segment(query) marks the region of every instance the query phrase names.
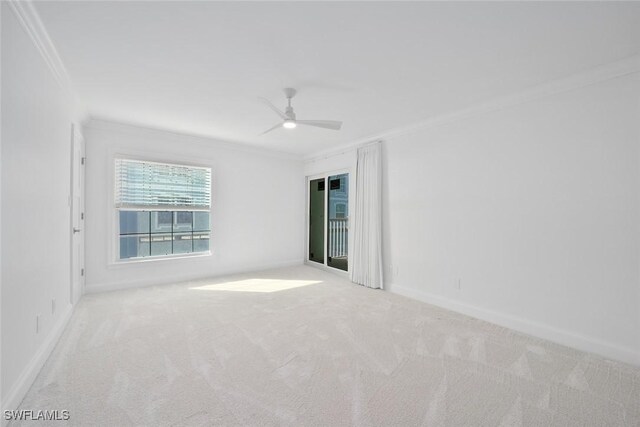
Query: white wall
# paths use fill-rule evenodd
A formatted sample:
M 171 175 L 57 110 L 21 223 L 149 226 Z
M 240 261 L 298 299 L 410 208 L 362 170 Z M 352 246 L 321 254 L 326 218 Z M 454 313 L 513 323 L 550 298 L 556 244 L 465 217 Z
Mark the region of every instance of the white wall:
M 328 172 L 348 169 L 352 174 L 350 186 L 355 188 L 355 170 L 357 162 L 357 149 L 353 148 L 350 148 L 338 153 L 330 155 L 313 157 L 305 160 L 304 170 L 305 176 L 311 176 Z
M 1 228 L 2 194 L 2 178 L 1 180 L 2 172 L 2 138 L 3 134 L 2 129 L 2 84 L 0 82 L 0 333 L 1 335 L 2 327 L 2 317 L 1 313 L 2 303 L 2 266 L 1 257 L 2 237 Z M 2 368 L 2 340 L 0 335 L 0 411 L 4 408 L 3 404 L 3 398 L 2 385 L 3 381 Z M 2 53 L 1 39 L 3 23 L 2 17 L 4 8 L 0 4 L 0 81 L 2 81 Z
M 170 282 L 302 263 L 303 257 L 301 242 L 303 238 L 304 206 L 299 202 L 304 198 L 303 161 L 296 157 L 202 138 L 93 120 L 85 129 L 87 163 L 86 180 L 86 290 L 90 292 Z M 119 155 L 159 161 L 193 163 L 212 167 L 212 256 L 129 263 L 115 263 L 113 251 L 117 231 L 114 219 L 113 192 L 113 159 Z
M 1 206 L 1 228 L 2 356 L 2 408 L 15 409 L 48 355 L 71 313 L 69 272 L 70 246 L 68 197 L 70 190 L 70 131 L 75 109 L 72 99 L 56 78 L 24 27 L 20 24 L 14 10 L 6 2 L 2 2 L 1 67 L 2 87 Z M 40 315 L 39 330 L 36 334 L 36 315 Z M 56 299 L 56 310 L 52 313 L 52 299 Z
M 384 252 L 386 281 L 391 290 L 589 351 L 640 364 L 640 76 L 639 72 L 574 90 L 387 139 L 384 144 Z

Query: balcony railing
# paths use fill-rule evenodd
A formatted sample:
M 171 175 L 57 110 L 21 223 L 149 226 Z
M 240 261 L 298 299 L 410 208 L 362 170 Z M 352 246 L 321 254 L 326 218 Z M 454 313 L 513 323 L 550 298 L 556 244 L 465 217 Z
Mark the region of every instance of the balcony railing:
M 347 257 L 348 253 L 348 218 L 342 218 L 340 219 L 329 219 L 328 236 L 328 256 L 332 258 L 341 257 Z

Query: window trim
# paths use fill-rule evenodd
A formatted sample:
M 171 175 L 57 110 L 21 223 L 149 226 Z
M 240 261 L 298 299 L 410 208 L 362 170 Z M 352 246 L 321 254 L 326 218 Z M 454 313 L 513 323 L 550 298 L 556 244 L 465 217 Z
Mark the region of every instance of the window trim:
M 173 155 L 173 153 L 164 157 L 155 157 L 143 152 L 109 150 L 107 170 L 109 179 L 107 181 L 108 189 L 107 193 L 108 201 L 107 207 L 111 212 L 110 217 L 110 224 L 107 228 L 109 233 L 108 240 L 109 244 L 108 253 L 107 268 L 114 268 L 120 266 L 142 264 L 150 262 L 172 261 L 208 258 L 213 256 L 215 252 L 212 238 L 210 238 L 208 251 L 188 253 L 142 257 L 120 259 L 119 216 L 120 208 L 116 207 L 115 200 L 116 184 L 115 163 L 116 159 L 120 159 L 185 166 L 197 168 L 207 168 L 211 170 L 210 195 L 210 209 L 196 208 L 181 208 L 173 207 L 169 209 L 151 207 L 143 209 L 127 208 L 122 210 L 138 210 L 142 211 L 157 210 L 186 211 L 205 211 L 210 213 L 210 233 L 213 234 L 214 226 L 212 208 L 215 204 L 214 184 L 215 180 L 215 165 L 210 163 L 202 163 L 202 159 L 195 160 L 191 158 Z

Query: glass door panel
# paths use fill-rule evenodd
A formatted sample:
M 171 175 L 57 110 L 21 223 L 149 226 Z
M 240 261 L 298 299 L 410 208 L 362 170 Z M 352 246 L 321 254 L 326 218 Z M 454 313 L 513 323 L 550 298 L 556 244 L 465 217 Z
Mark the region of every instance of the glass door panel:
M 325 233 L 324 229 L 325 225 L 325 178 L 310 180 L 309 196 L 310 194 L 309 209 L 309 260 L 324 264 L 325 258 Z
M 348 270 L 348 226 L 349 214 L 348 209 L 349 177 L 347 173 L 328 177 L 328 183 L 329 187 L 328 198 L 327 246 L 327 265 L 331 267 L 346 271 Z

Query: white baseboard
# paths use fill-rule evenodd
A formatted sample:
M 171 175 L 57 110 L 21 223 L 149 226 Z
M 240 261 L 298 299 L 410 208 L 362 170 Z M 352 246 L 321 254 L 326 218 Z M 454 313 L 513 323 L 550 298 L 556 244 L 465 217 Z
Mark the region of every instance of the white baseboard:
M 70 304 L 66 306 L 64 311 L 44 341 L 24 369 L 3 400 L 2 405 L 3 415 L 5 410 L 17 410 L 42 368 L 58 342 L 68 323 L 73 313 L 74 307 Z M 2 415 L 2 427 L 8 423 Z
M 393 283 L 387 291 L 404 296 L 476 318 L 530 335 L 580 350 L 596 354 L 606 358 L 617 360 L 630 364 L 640 366 L 640 353 L 630 348 L 621 347 L 617 345 L 534 321 L 519 317 L 487 309 L 426 292 L 412 289 Z
M 134 281 L 122 281 L 94 284 L 87 284 L 85 287 L 85 294 L 92 294 L 120 290 L 137 288 L 183 282 L 194 280 L 217 277 L 234 274 L 255 272 L 257 271 L 281 268 L 299 265 L 303 265 L 303 259 L 296 259 L 280 262 L 252 265 L 222 270 L 214 274 L 202 274 L 187 276 L 183 275 L 157 278 L 151 277 L 147 279 Z

